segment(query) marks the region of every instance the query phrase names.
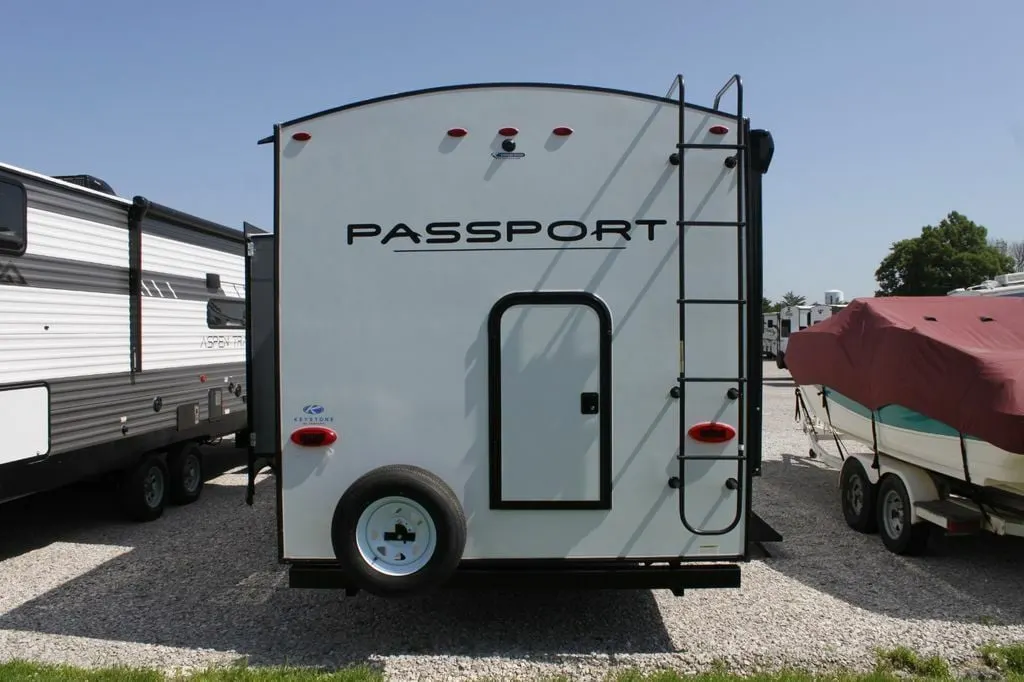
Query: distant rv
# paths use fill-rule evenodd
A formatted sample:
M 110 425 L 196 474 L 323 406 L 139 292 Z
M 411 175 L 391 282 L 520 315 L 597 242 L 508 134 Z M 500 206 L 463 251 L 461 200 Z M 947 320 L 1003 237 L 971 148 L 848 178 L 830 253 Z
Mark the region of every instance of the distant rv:
M 967 288 L 958 288 L 948 292 L 947 295 L 954 296 L 1008 296 L 1019 297 L 1024 296 L 1024 272 L 1016 272 L 996 276 L 995 278 Z

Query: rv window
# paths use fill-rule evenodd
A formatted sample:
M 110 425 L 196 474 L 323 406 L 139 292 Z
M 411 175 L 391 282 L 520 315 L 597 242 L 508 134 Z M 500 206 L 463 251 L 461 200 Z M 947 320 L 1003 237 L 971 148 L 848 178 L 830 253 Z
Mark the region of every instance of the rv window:
M 24 188 L 18 183 L 0 179 L 0 252 L 16 255 L 21 255 L 25 250 L 27 238 L 27 196 Z
M 782 337 L 789 337 L 791 330 L 791 320 L 787 319 L 781 320 L 781 331 L 780 333 Z
M 774 327 L 774 320 L 770 319 L 768 320 L 767 321 L 767 327 L 771 328 Z
M 207 308 L 207 326 L 212 329 L 221 329 L 244 328 L 246 320 L 245 315 L 245 303 L 242 299 L 214 298 L 209 300 Z

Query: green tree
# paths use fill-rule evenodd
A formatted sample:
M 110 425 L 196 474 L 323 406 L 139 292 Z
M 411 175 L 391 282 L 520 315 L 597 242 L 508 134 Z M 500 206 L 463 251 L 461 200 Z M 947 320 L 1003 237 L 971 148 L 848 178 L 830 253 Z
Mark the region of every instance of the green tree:
M 1013 271 L 1016 272 L 1024 271 L 1024 241 L 1015 241 L 1009 242 L 1004 239 L 992 239 L 989 244 L 1002 253 L 1013 259 L 1014 263 Z
M 793 291 L 789 291 L 784 294 L 780 302 L 781 306 L 793 306 L 804 305 L 806 301 L 806 297 L 801 295 L 796 295 Z
M 776 312 L 781 308 L 781 304 L 773 302 L 768 297 L 762 297 L 762 313 L 767 313 Z
M 953 210 L 937 226 L 925 225 L 919 236 L 894 242 L 889 253 L 881 262 L 874 275 L 879 286 L 875 296 L 915 296 L 944 295 L 954 288 L 972 286 L 996 275 L 1014 270 L 1014 259 L 989 242 L 987 228 L 974 222 Z

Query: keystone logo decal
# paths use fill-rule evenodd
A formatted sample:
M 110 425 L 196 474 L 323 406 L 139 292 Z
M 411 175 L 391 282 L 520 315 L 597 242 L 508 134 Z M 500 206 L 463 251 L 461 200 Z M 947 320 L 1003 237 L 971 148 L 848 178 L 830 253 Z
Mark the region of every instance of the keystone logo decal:
M 314 403 L 305 405 L 301 409 L 304 416 L 297 416 L 293 419 L 295 423 L 310 424 L 321 424 L 332 423 L 335 419 L 331 416 L 325 416 L 325 406 Z
M 27 282 L 13 263 L 7 262 L 0 264 L 0 283 L 22 286 L 27 286 Z

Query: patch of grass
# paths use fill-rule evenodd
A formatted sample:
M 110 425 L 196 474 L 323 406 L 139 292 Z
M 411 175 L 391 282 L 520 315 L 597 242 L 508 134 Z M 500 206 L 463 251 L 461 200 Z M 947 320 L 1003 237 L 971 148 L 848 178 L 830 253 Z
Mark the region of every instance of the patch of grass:
M 0 663 L 0 682 L 14 681 L 39 682 L 384 682 L 382 673 L 366 665 L 338 670 L 286 667 L 250 667 L 245 664 L 211 668 L 191 673 L 167 674 L 151 669 L 130 667 L 117 667 L 90 669 L 63 665 L 51 665 L 20 661 Z M 952 676 L 948 663 L 940 657 L 923 657 L 907 647 L 898 647 L 892 650 L 878 651 L 875 671 L 865 674 L 838 671 L 830 674 L 813 674 L 797 670 L 790 670 L 742 675 L 731 673 L 724 661 L 715 661 L 708 672 L 697 675 L 684 675 L 668 669 L 646 673 L 631 669 L 617 671 L 606 676 L 607 682 L 904 682 L 909 678 L 920 680 L 950 680 Z M 988 645 L 980 650 L 983 663 L 1002 674 L 1007 682 L 1024 682 L 1024 643 L 1009 645 Z M 558 676 L 545 682 L 571 682 L 572 677 Z
M 938 656 L 923 657 L 916 652 L 905 646 L 900 646 L 890 650 L 882 650 L 877 652 L 876 670 L 881 673 L 892 672 L 901 672 L 917 677 L 935 679 L 945 679 L 951 676 L 949 665 L 946 660 Z
M 310 668 L 233 666 L 173 675 L 167 675 L 154 669 L 119 667 L 90 669 L 61 665 L 51 665 L 20 661 L 0 663 L 0 681 L 53 682 L 380 682 L 384 679 L 379 671 L 363 666 L 331 671 Z
M 1007 645 L 988 644 L 980 649 L 981 657 L 985 664 L 1005 674 L 1019 677 L 1024 675 L 1024 642 Z
M 0 664 L 0 680 L 23 680 L 35 682 L 162 682 L 166 679 L 160 672 L 148 669 L 119 666 L 95 670 L 86 669 L 63 665 L 50 665 L 19 661 Z
M 725 672 L 711 671 L 697 675 L 688 676 L 667 670 L 654 673 L 642 673 L 635 671 L 626 671 L 608 676 L 608 682 L 901 682 L 894 674 L 877 671 L 867 674 L 843 673 L 835 673 L 828 675 L 816 675 L 797 670 L 793 670 L 742 675 Z

